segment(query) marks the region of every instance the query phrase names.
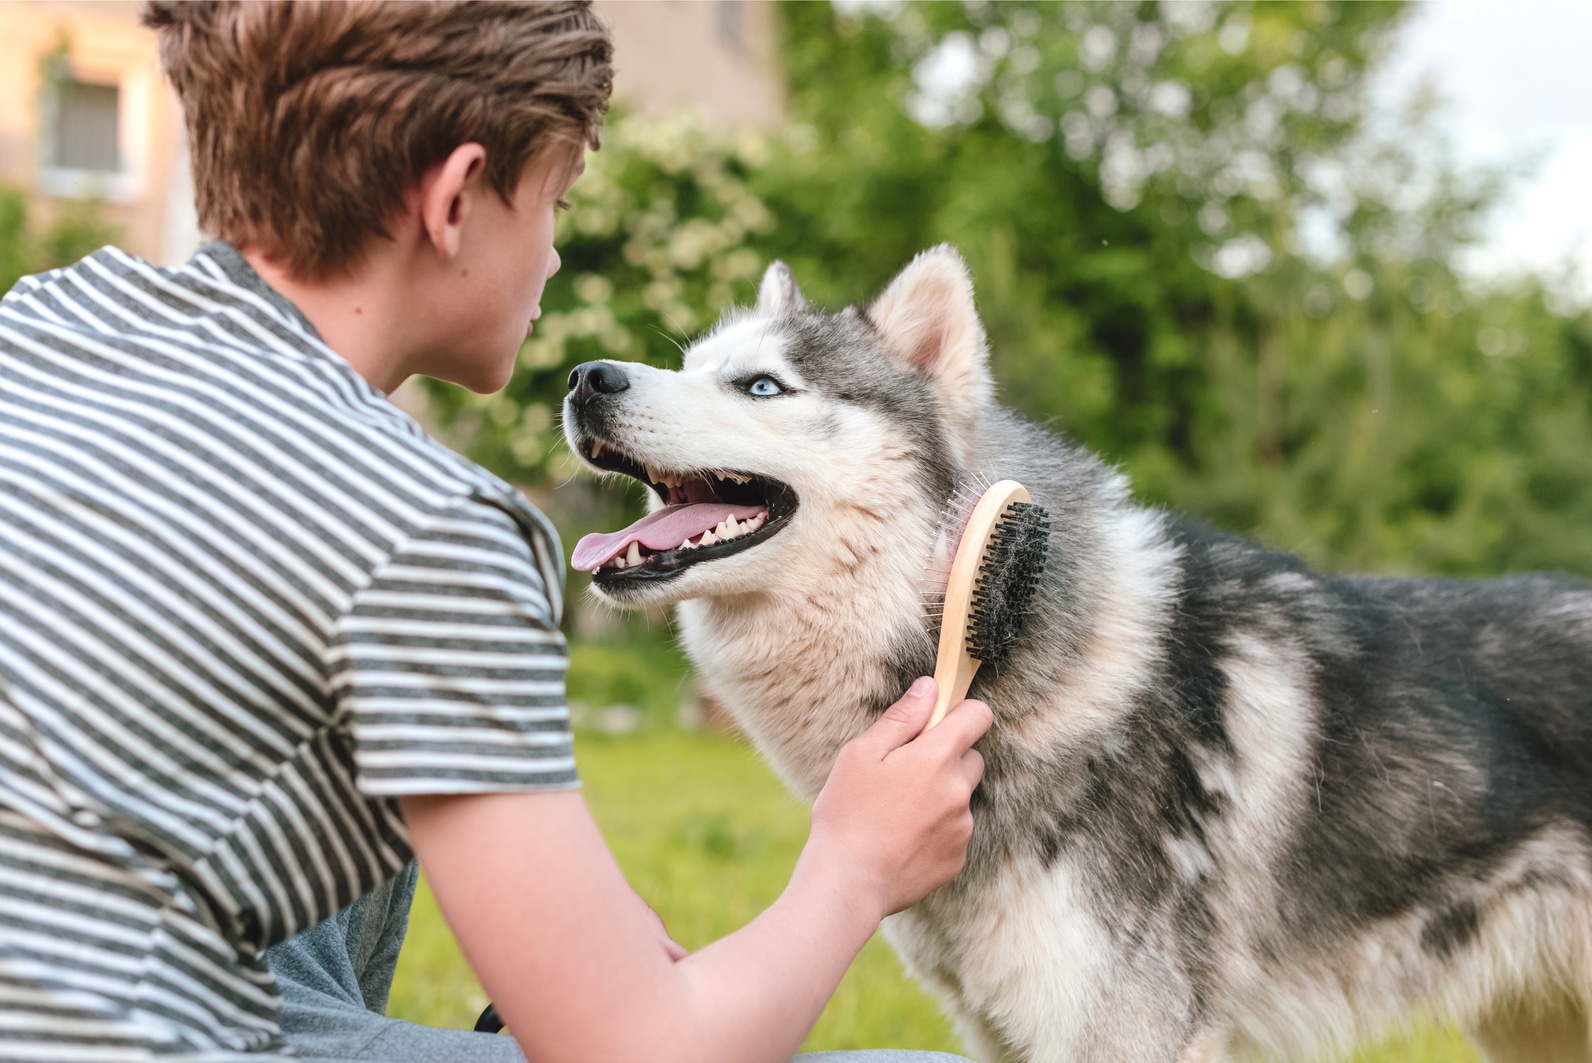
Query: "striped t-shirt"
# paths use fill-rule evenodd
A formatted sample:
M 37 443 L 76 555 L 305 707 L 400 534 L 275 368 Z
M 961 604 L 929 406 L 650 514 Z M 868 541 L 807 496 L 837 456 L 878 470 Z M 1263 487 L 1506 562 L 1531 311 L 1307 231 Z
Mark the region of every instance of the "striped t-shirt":
M 230 1060 L 285 1053 L 263 949 L 323 920 L 403 867 L 411 852 L 395 799 L 406 794 L 488 792 L 577 785 L 562 686 L 568 652 L 558 631 L 563 563 L 554 530 L 515 490 L 439 445 L 323 344 L 310 323 L 225 244 L 210 244 L 179 270 L 160 269 L 109 247 L 68 268 L 22 280 L 0 304 L 0 1057 L 45 1060 Z

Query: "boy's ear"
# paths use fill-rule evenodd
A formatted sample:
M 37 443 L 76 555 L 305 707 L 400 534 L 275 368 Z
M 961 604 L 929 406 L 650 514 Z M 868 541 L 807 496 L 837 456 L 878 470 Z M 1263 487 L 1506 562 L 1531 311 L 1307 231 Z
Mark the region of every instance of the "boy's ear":
M 971 278 L 962 257 L 950 244 L 943 244 L 919 254 L 887 287 L 866 313 L 890 351 L 902 361 L 932 377 L 944 397 L 953 419 L 969 417 L 990 398 L 985 336 L 975 308 Z
M 438 165 L 433 167 L 422 177 L 420 193 L 421 221 L 427 237 L 440 256 L 446 260 L 457 256 L 462 245 L 462 229 L 472 206 L 471 195 L 477 188 L 471 181 L 484 169 L 485 148 L 474 142 L 459 145 Z
M 775 261 L 768 266 L 760 285 L 757 303 L 754 308 L 754 313 L 761 316 L 782 317 L 806 311 L 810 306 L 800 291 L 792 272 L 783 262 Z

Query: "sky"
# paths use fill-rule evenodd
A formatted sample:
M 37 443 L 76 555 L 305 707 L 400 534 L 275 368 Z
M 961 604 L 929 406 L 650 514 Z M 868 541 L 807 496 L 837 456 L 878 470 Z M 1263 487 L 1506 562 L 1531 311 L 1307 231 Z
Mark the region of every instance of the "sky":
M 1535 160 L 1528 176 L 1517 179 L 1494 215 L 1482 245 L 1468 254 L 1462 266 L 1477 277 L 1505 276 L 1523 268 L 1559 272 L 1568 261 L 1578 265 L 1579 276 L 1566 293 L 1578 302 L 1592 303 L 1592 68 L 1586 45 L 1592 40 L 1592 3 L 1587 0 L 1424 0 L 1413 14 L 1400 46 L 1376 91 L 1392 105 L 1424 76 L 1433 78 L 1447 105 L 1439 117 L 1462 161 L 1487 163 Z

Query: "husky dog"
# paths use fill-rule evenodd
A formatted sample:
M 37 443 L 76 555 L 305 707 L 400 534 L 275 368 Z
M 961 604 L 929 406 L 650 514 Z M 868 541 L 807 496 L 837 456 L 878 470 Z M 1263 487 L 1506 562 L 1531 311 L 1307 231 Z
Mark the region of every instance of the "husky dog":
M 1414 1013 L 1457 1021 L 1494 1061 L 1592 1061 L 1592 586 L 1548 575 L 1486 581 L 1318 576 L 1293 557 L 1134 503 L 1122 478 L 1093 455 L 995 405 L 969 276 L 957 252 L 943 246 L 917 257 L 870 307 L 827 313 L 810 308 L 783 264 L 769 267 L 754 310 L 734 312 L 688 350 L 682 371 L 599 361 L 575 369 L 564 413 L 569 445 L 593 467 L 645 480 L 656 511 L 628 529 L 583 539 L 574 556 L 602 599 L 627 608 L 676 602 L 687 654 L 791 788 L 810 799 L 822 787 L 838 750 L 934 663 L 936 631 L 919 586 L 946 550 L 940 515 L 959 484 L 1008 478 L 1022 482 L 1053 519 L 1047 568 L 1017 645 L 998 671 L 982 670 L 971 691 L 994 709 L 967 864 L 959 877 L 886 923 L 886 933 L 914 975 L 943 998 L 969 1050 L 983 1060 L 1149 1062 L 1314 1058 L 1378 1034 Z

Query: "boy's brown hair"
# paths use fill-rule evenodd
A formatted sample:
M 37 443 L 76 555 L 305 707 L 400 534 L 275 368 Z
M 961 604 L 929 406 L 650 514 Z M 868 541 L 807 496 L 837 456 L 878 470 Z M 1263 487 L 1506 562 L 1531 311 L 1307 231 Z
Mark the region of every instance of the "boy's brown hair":
M 595 147 L 613 82 L 611 34 L 584 0 L 541 2 L 325 2 L 321 0 L 151 0 L 145 7 L 144 23 L 158 31 L 163 66 L 184 106 L 199 223 L 204 232 L 232 243 L 254 245 L 300 278 L 320 279 L 353 267 L 371 239 L 388 236 L 388 223 L 426 170 L 464 142 L 486 147 L 485 180 L 509 204 L 531 157 L 557 145 Z

